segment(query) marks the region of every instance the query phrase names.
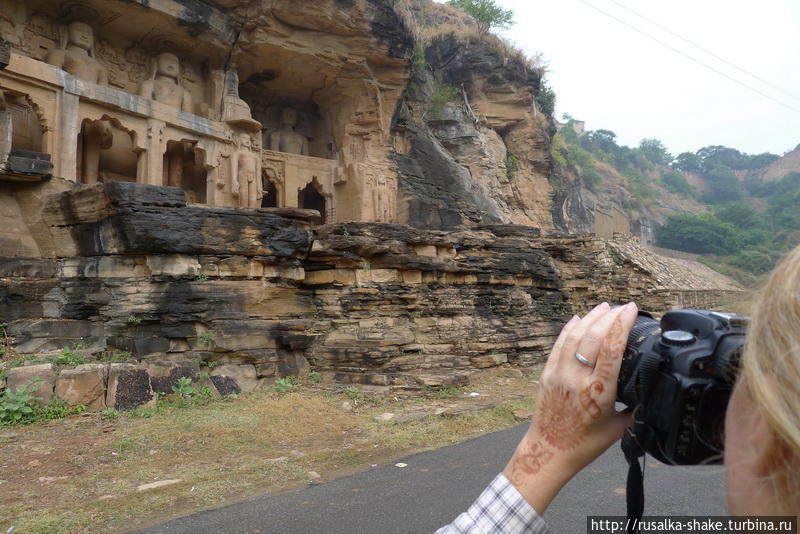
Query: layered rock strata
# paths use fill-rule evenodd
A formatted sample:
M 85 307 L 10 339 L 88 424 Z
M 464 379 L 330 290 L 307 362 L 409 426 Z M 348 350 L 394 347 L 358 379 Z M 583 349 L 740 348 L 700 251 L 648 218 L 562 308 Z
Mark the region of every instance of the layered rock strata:
M 636 301 L 644 308 L 660 312 L 676 304 L 687 288 L 663 281 L 636 256 L 646 254 L 631 243 L 620 244 L 584 235 L 544 235 L 536 228 L 511 225 L 486 225 L 428 232 L 401 224 L 347 223 L 310 228 L 312 214 L 298 210 L 250 210 L 186 206 L 182 190 L 120 182 L 73 189 L 44 198 L 43 228 L 36 235 L 54 254 L 53 258 L 7 258 L 0 262 L 0 317 L 6 324 L 8 354 L 33 358 L 69 347 L 95 356 L 115 351 L 131 354 L 129 367 L 61 374 L 60 397 L 93 406 L 128 406 L 149 400 L 148 393 L 118 394 L 128 383 L 168 394 L 181 376 L 200 378 L 200 366 L 207 366 L 205 380 L 222 394 L 251 391 L 281 376 L 303 374 L 314 368 L 341 381 L 403 387 L 463 383 L 474 369 L 503 365 L 527 365 L 543 359 L 565 319 L 599 302 Z M 76 392 L 71 383 L 95 384 Z M 97 391 L 100 374 L 106 393 Z

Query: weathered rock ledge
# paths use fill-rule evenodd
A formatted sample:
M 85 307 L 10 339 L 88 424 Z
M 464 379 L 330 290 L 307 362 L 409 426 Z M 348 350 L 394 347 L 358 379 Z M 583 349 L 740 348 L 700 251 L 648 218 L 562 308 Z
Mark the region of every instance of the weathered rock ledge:
M 279 377 L 317 370 L 341 381 L 400 387 L 464 383 L 473 369 L 504 365 L 528 365 L 543 359 L 565 319 L 599 302 L 636 301 L 644 308 L 660 312 L 678 303 L 684 290 L 665 284 L 633 258 L 632 249 L 586 235 L 544 235 L 536 228 L 508 225 L 487 225 L 444 231 L 426 231 L 396 224 L 346 223 L 310 228 L 307 213 L 186 206 L 181 190 L 119 182 L 70 190 L 47 198 L 43 216 L 54 246 L 53 258 L 7 258 L 0 260 L 0 320 L 7 323 L 7 353 L 25 357 L 75 346 L 93 355 L 113 350 L 130 352 L 134 363 L 91 366 L 50 376 L 50 391 L 69 401 L 95 407 L 130 406 L 150 400 L 147 391 L 169 391 L 180 376 L 199 377 L 199 365 L 210 365 L 210 384 L 222 394 L 253 390 Z M 116 394 L 128 382 L 146 392 Z M 71 383 L 89 383 L 77 394 Z M 130 376 L 118 385 L 117 375 Z

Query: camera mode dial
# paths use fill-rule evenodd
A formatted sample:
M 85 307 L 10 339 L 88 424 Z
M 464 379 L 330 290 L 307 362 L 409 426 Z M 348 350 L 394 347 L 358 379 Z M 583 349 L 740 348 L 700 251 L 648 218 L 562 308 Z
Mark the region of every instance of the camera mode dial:
M 696 341 L 696 337 L 689 332 L 681 330 L 670 330 L 662 333 L 661 336 L 661 342 L 666 345 L 673 346 L 687 346 L 692 344 Z

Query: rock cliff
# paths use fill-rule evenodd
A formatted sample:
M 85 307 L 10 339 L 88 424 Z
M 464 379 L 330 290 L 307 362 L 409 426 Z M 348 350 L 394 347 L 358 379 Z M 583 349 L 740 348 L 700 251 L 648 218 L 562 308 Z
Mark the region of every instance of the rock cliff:
M 340 381 L 402 387 L 465 382 L 474 369 L 506 364 L 521 365 L 542 361 L 565 319 L 601 301 L 620 302 L 632 299 L 648 310 L 662 311 L 700 294 L 677 268 L 667 271 L 633 242 L 611 242 L 586 235 L 543 235 L 539 229 L 517 225 L 490 224 L 457 227 L 447 231 L 424 230 L 398 224 L 346 223 L 310 228 L 310 213 L 297 210 L 252 210 L 187 206 L 181 189 L 112 182 L 48 196 L 42 222 L 52 239 L 53 258 L 4 258 L 0 264 L 0 316 L 7 323 L 5 345 L 10 354 L 35 358 L 69 347 L 95 355 L 119 351 L 142 363 L 115 370 L 137 376 L 146 369 L 167 392 L 185 367 L 210 366 L 212 382 L 219 391 L 248 391 L 278 377 L 316 370 L 329 373 Z M 705 305 L 717 304 L 736 287 L 707 283 Z

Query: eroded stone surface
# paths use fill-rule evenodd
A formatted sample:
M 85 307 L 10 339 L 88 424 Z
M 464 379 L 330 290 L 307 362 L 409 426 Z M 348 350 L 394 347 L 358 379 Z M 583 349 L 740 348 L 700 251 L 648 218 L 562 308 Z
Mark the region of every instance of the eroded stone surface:
M 71 406 L 84 405 L 89 411 L 98 411 L 106 408 L 106 383 L 108 372 L 108 366 L 104 364 L 82 364 L 73 369 L 62 370 L 59 374 L 55 387 L 55 395 Z
M 32 393 L 39 404 L 46 404 L 52 399 L 54 391 L 56 379 L 56 373 L 52 364 L 41 364 L 7 369 L 6 387 L 15 392 L 20 388 L 30 388 L 34 386 Z
M 150 379 L 152 390 L 157 393 L 171 394 L 173 392 L 172 387 L 177 386 L 180 378 L 189 378 L 196 382 L 199 376 L 200 370 L 198 361 L 188 361 L 150 360 L 145 363 Z
M 121 363 L 109 364 L 108 373 L 108 383 L 106 397 L 106 407 L 120 410 L 128 410 L 153 402 L 153 393 L 147 369 L 144 365 Z

